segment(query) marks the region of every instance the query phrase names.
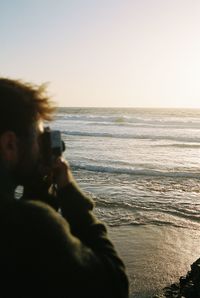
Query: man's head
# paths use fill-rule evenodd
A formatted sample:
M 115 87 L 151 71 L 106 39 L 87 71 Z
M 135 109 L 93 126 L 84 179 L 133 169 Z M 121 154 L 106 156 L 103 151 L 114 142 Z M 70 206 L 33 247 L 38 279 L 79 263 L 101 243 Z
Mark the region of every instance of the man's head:
M 43 120 L 51 120 L 51 116 L 54 109 L 50 103 L 49 99 L 46 95 L 44 86 L 37 87 L 21 81 L 0 78 L 0 160 L 15 177 L 18 183 L 23 183 L 23 179 L 29 175 L 33 169 L 39 156 L 39 150 L 38 137 L 42 130 L 42 126 L 41 124 Z

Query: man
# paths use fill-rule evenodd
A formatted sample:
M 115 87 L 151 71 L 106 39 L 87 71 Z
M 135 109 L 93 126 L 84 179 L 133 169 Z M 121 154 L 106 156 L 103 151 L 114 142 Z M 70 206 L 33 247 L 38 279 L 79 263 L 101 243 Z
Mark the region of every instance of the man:
M 124 267 L 111 242 L 108 238 L 105 226 L 97 220 L 92 212 L 93 202 L 80 191 L 76 184 L 66 161 L 59 157 L 48 167 L 44 165 L 43 138 L 43 121 L 50 120 L 53 109 L 45 92 L 44 88 L 38 88 L 24 82 L 1 78 L 0 83 L 0 233 L 1 237 L 0 252 L 0 268 L 1 272 L 0 293 L 0 298 L 9 297 L 55 297 L 76 298 L 80 297 L 109 298 L 119 298 L 128 297 L 128 282 Z M 21 199 L 15 199 L 14 192 L 17 185 L 21 185 L 25 188 Z M 56 186 L 56 192 L 50 192 L 53 181 Z

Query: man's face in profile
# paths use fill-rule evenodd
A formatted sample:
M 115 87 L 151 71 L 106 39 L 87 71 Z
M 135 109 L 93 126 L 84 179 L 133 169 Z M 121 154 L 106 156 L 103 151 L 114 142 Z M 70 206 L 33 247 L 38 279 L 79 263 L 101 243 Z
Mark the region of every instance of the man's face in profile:
M 36 174 L 37 176 L 39 172 L 39 168 L 41 161 L 40 139 L 40 137 L 43 132 L 43 124 L 40 120 L 39 122 L 35 123 L 31 129 L 30 130 L 30 134 L 26 137 L 28 138 L 23 138 L 19 139 L 18 152 L 18 161 L 16 166 L 14 170 L 14 178 L 18 184 L 24 185 L 32 181 L 30 180 L 34 178 Z

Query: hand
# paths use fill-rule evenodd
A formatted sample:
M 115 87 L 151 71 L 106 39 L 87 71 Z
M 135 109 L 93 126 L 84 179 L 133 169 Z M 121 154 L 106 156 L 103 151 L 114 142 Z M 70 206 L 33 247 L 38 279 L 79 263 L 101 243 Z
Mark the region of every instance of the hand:
M 48 168 L 44 168 L 40 163 L 35 169 L 29 178 L 23 186 L 24 186 L 24 191 L 23 198 L 26 199 L 37 199 L 45 197 L 49 192 L 49 190 L 53 182 L 53 178 L 52 169 Z
M 62 188 L 66 186 L 74 180 L 73 176 L 69 167 L 69 165 L 65 159 L 61 157 L 60 157 L 55 160 L 55 161 L 52 168 L 53 178 L 54 183 L 56 184 L 58 189 Z
M 54 162 L 51 168 L 44 167 L 41 163 L 34 172 L 32 176 L 32 179 L 28 180 L 30 181 L 24 185 L 24 191 L 23 198 L 26 199 L 40 199 L 45 198 L 49 194 L 53 194 L 52 191 L 52 185 L 55 184 L 57 185 L 57 189 L 63 188 L 74 180 L 68 164 L 67 161 L 60 157 L 54 161 Z

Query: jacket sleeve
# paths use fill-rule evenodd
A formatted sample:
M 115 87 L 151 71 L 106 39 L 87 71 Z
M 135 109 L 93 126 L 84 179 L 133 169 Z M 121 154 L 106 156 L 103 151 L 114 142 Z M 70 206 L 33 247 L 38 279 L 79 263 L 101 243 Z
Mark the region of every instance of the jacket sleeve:
M 58 191 L 58 198 L 62 216 L 66 219 L 69 224 L 71 232 L 75 237 L 79 239 L 83 246 L 89 249 L 88 254 L 91 258 L 90 264 L 94 271 L 93 275 L 96 285 L 95 293 L 97 290 L 100 294 L 98 297 L 108 297 L 108 298 L 115 297 L 123 298 L 128 297 L 128 279 L 126 274 L 124 265 L 107 235 L 107 230 L 104 224 L 97 220 L 92 211 L 94 206 L 93 201 L 84 194 L 78 187 L 74 181 L 66 187 Z M 97 297 L 97 293 L 91 297 Z M 100 264 L 95 268 L 96 263 Z

